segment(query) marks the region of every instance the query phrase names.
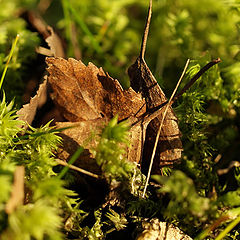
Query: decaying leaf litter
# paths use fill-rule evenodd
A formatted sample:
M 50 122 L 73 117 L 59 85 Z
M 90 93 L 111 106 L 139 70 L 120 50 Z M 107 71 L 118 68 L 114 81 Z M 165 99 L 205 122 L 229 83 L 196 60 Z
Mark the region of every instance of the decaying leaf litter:
M 61 133 L 64 140 L 60 157 L 65 160 L 69 158 L 76 150 L 80 145 L 85 145 L 87 151 L 83 154 L 81 167 L 98 174 L 101 174 L 99 170 L 95 165 L 91 155 L 91 150 L 95 145 L 94 141 L 85 144 L 92 132 L 99 133 L 99 129 L 109 122 L 117 113 L 119 121 L 128 120 L 131 127 L 129 131 L 129 139 L 131 144 L 128 148 L 127 155 L 128 160 L 141 164 L 141 168 L 146 173 L 152 154 L 154 144 L 163 114 L 163 110 L 168 101 L 153 75 L 144 60 L 144 56 L 151 15 L 152 1 L 150 1 L 149 11 L 141 47 L 140 54 L 136 61 L 128 70 L 131 86 L 128 90 L 123 90 L 118 81 L 112 78 L 101 68 L 97 67 L 90 62 L 86 67 L 82 62 L 71 58 L 67 60 L 59 57 L 55 50 L 53 41 L 50 45 L 55 57 L 51 57 L 46 59 L 48 74 L 47 81 L 50 86 L 52 91 L 51 96 L 59 111 L 66 121 L 55 124 L 59 128 L 71 127 Z M 166 118 L 159 139 L 152 172 L 159 173 L 162 166 L 171 166 L 181 158 L 182 145 L 176 117 L 170 105 L 166 114 Z M 46 80 L 41 86 L 36 96 L 30 102 L 30 104 L 19 111 L 20 117 L 31 124 L 34 113 L 39 106 L 41 92 L 46 84 Z M 206 71 L 212 66 L 219 62 L 219 60 L 214 60 L 207 65 L 196 74 L 187 86 L 183 88 L 183 91 L 173 97 L 171 104 L 185 91 Z M 51 31 L 51 35 L 55 34 Z M 30 114 L 30 120 L 28 114 Z
M 162 109 L 167 102 L 167 99 L 147 65 L 144 59 L 144 57 L 152 10 L 152 0 L 150 4 L 139 57 L 133 65 L 129 67 L 128 72 L 130 79 L 131 87 L 127 90 L 123 90 L 118 80 L 111 78 L 102 68 L 98 68 L 90 62 L 87 67 L 80 61 L 72 59 L 65 60 L 61 58 L 47 58 L 48 69 L 49 74 L 48 81 L 53 91 L 51 96 L 63 116 L 68 121 L 57 124 L 62 127 L 73 125 L 78 126 L 76 122 L 80 123 L 79 128 L 67 130 L 71 137 L 71 131 L 77 133 L 74 138 L 79 145 L 83 144 L 89 133 L 97 129 L 105 124 L 114 116 L 118 114 L 119 121 L 128 120 L 132 126 L 130 130 L 130 141 L 133 146 L 129 148 L 128 157 L 129 160 L 139 163 L 143 159 L 142 165 L 148 166 L 158 128 L 162 118 L 163 113 Z M 176 117 L 171 107 L 170 107 L 161 133 L 156 155 L 154 161 L 153 173 L 158 173 L 161 166 L 172 165 L 174 161 L 178 161 L 181 157 L 182 148 L 179 130 Z M 182 91 L 173 98 L 173 102 L 179 97 L 206 71 L 220 60 L 214 60 L 198 72 L 188 84 L 184 87 Z M 54 42 L 52 42 L 51 48 L 55 52 Z

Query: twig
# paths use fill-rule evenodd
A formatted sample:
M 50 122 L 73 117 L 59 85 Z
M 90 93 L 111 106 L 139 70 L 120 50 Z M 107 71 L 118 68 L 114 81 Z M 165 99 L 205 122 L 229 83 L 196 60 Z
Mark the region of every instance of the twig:
M 227 168 L 223 169 L 219 169 L 217 170 L 217 174 L 220 175 L 226 174 L 234 167 L 240 167 L 240 163 L 237 161 L 232 161 Z
M 204 73 L 213 66 L 222 61 L 220 60 L 222 59 L 218 58 L 214 60 L 213 60 L 207 64 L 202 68 L 199 71 L 184 87 L 180 92 L 173 97 L 173 102 L 175 101 L 184 93 L 196 82 L 198 78 L 200 78 L 203 74 Z
M 181 82 L 184 76 L 190 61 L 190 59 L 188 59 L 185 66 L 180 78 L 169 100 L 165 108 L 165 110 L 163 114 L 163 116 L 161 120 L 160 126 L 157 133 L 155 141 L 153 150 L 149 167 L 148 172 L 148 173 L 142 197 L 144 198 L 145 196 L 146 191 L 150 177 L 151 172 L 154 158 L 155 156 L 156 150 L 158 143 L 158 142 L 162 128 L 163 124 L 164 121 L 168 110 L 171 105 L 171 103 Z
M 220 58 L 213 60 L 200 69 L 192 78 L 183 88 L 179 93 L 174 96 L 170 103 L 170 105 L 171 105 L 191 87 L 205 72 L 213 66 L 221 62 Z M 140 124 L 147 124 L 162 112 L 164 109 L 163 107 L 168 104 L 169 100 L 165 101 L 165 102 L 158 106 L 148 110 L 149 111 L 145 113 L 138 117 L 138 120 L 131 123 L 131 127 L 132 126 Z
M 146 46 L 149 30 L 150 23 L 151 19 L 152 11 L 152 0 L 150 0 L 149 5 L 147 19 L 144 31 L 144 35 L 143 35 L 141 47 L 140 53 L 140 57 L 143 61 L 144 58 L 145 50 L 146 50 Z
M 59 159 L 56 159 L 56 162 L 61 165 L 64 166 L 68 167 L 69 168 L 77 171 L 92 177 L 95 178 L 99 179 L 100 177 L 100 176 L 95 174 L 88 171 L 75 166 L 67 163 L 67 162 L 64 161 Z

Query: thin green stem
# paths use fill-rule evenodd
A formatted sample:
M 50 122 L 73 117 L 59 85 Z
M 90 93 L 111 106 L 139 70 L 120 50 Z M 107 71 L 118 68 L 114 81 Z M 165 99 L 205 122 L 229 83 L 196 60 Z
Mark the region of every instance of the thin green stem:
M 68 5 L 69 9 L 73 15 L 75 19 L 77 24 L 79 25 L 82 30 L 89 38 L 91 42 L 93 47 L 97 53 L 102 53 L 102 50 L 98 42 L 93 35 L 87 26 L 76 11 L 71 5 Z
M 62 4 L 62 5 L 64 17 L 66 23 L 65 28 L 66 37 L 70 45 L 68 48 L 69 50 L 69 54 L 72 55 L 73 51 L 72 40 L 71 42 L 72 36 L 72 22 L 69 9 L 69 1 L 63 0 L 62 1 L 61 0 Z
M 212 231 L 218 227 L 223 223 L 224 223 L 229 220 L 229 215 L 227 214 L 221 216 L 206 229 L 193 239 L 196 240 L 202 240 L 206 238 Z M 221 239 L 223 238 L 220 238 L 217 240 Z M 221 236 L 223 237 L 226 235 L 222 236 L 224 235 Z M 222 234 L 221 232 L 220 236 Z M 226 229 L 223 231 L 224 232 Z M 224 234 L 226 234 L 225 232 Z
M 3 83 L 3 81 L 4 80 L 9 64 L 9 63 L 13 55 L 13 53 L 19 38 L 19 34 L 17 34 L 17 35 L 14 42 L 13 42 L 8 58 L 6 64 L 4 68 L 4 70 L 1 77 L 0 84 L 0 91 Z
M 202 240 L 206 238 L 210 233 L 211 232 L 211 228 L 208 228 L 202 232 L 196 237 L 195 236 L 194 240 Z
M 220 240 L 224 238 L 236 225 L 240 223 L 240 216 L 239 216 L 227 226 L 216 238 L 215 240 Z
M 83 151 L 84 149 L 83 147 L 79 147 L 76 151 L 72 156 L 70 160 L 68 162 L 69 165 L 71 165 L 76 161 Z M 59 174 L 58 177 L 60 179 L 64 176 L 69 169 L 69 166 L 65 166 Z

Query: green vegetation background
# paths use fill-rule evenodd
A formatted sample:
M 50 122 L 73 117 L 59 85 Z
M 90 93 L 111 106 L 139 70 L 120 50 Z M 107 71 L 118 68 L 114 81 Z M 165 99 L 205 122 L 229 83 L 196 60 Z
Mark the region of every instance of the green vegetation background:
M 239 27 L 240 17 L 240 2 L 236 0 L 153 0 L 153 14 L 147 47 L 146 60 L 164 92 L 169 97 L 179 77 L 187 59 L 192 59 L 191 63 L 183 84 L 211 59 L 220 57 L 222 62 L 204 75 L 192 89 L 185 94 L 174 106 L 179 120 L 184 148 L 182 164 L 176 167 L 185 173 L 178 171 L 174 172 L 169 178 L 162 178 L 158 180 L 168 186 L 161 192 L 169 193 L 170 203 L 159 211 L 163 218 L 178 222 L 181 227 L 194 237 L 224 212 L 225 207 L 236 210 L 239 216 L 237 208 L 240 204 L 239 197 L 240 171 L 239 167 L 232 167 L 223 177 L 217 174 L 218 169 L 227 168 L 233 162 L 239 162 L 239 112 L 240 66 L 239 55 L 240 31 Z M 127 67 L 132 64 L 138 54 L 148 6 L 148 0 L 80 0 L 61 0 L 43 1 L 29 0 L 0 0 L 0 72 L 2 72 L 11 46 L 11 41 L 15 38 L 16 34 L 20 34 L 19 44 L 9 67 L 3 88 L 9 101 L 15 98 L 16 105 L 20 106 L 23 93 L 27 82 L 34 73 L 30 70 L 37 62 L 37 56 L 34 49 L 43 41 L 37 32 L 30 31 L 31 27 L 24 19 L 24 11 L 37 11 L 49 25 L 54 27 L 57 32 L 65 42 L 65 49 L 68 57 L 80 57 L 84 63 L 91 62 L 109 72 L 110 76 L 118 79 L 126 87 L 130 86 L 126 72 Z M 38 225 L 43 227 L 31 232 L 26 222 L 26 236 L 31 236 L 37 239 L 42 239 L 46 234 L 51 240 L 58 232 L 60 240 L 61 236 L 57 229 L 61 221 L 52 203 L 45 203 L 47 198 L 41 198 L 51 184 L 58 186 L 61 191 L 58 198 L 54 195 L 51 201 L 56 202 L 61 198 L 62 210 L 68 207 L 68 213 L 75 211 L 78 218 L 84 214 L 76 203 L 74 211 L 71 207 L 71 200 L 64 200 L 65 193 L 62 187 L 63 183 L 50 180 L 54 174 L 49 174 L 49 183 L 43 186 L 33 185 L 39 182 L 32 176 L 31 169 L 33 157 L 38 159 L 42 148 L 49 154 L 43 158 L 49 168 L 41 164 L 37 167 L 47 172 L 52 167 L 50 159 L 52 147 L 58 143 L 56 138 L 48 149 L 45 141 L 39 141 L 37 146 L 31 143 L 16 144 L 12 139 L 16 137 L 19 131 L 14 128 L 10 136 L 5 130 L 5 125 L 1 124 L 1 155 L 0 180 L 1 186 L 9 184 L 5 191 L 6 195 L 0 199 L 0 206 L 2 226 L 0 230 L 7 234 L 10 230 L 17 232 L 16 222 L 25 217 L 21 211 L 31 211 L 29 203 L 20 209 L 16 218 L 12 220 L 4 215 L 4 205 L 9 197 L 14 169 L 10 163 L 19 164 L 19 156 L 28 150 L 26 159 L 32 159 L 24 163 L 29 170 L 29 188 L 37 192 L 32 201 L 40 209 L 32 218 L 36 218 L 41 212 L 46 212 L 46 219 L 55 216 L 56 224 L 53 232 L 44 231 L 47 227 L 42 223 Z M 138 217 L 144 217 L 141 201 L 134 204 L 127 214 L 134 216 L 138 211 Z M 107 233 L 95 230 L 102 224 L 97 224 L 87 231 L 89 235 L 100 234 L 102 238 Z M 2 123 L 10 110 L 2 101 Z M 239 229 L 235 229 L 228 237 L 235 240 Z M 187 192 L 189 197 L 178 197 L 183 190 Z M 185 183 L 189 179 L 193 180 L 186 190 Z M 47 3 L 51 3 L 45 11 L 41 6 Z M 188 224 L 194 224 L 194 229 L 188 229 Z M 96 224 L 102 216 L 96 215 Z M 41 176 L 35 173 L 38 180 Z M 72 224 L 71 232 L 76 225 Z M 75 232 L 81 232 L 79 227 Z M 220 161 L 214 161 L 220 157 Z M 180 184 L 176 187 L 176 181 Z

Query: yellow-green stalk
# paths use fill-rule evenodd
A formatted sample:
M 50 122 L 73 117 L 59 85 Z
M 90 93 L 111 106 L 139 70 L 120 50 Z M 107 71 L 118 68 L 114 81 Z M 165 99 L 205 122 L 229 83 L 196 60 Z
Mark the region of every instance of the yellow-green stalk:
M 7 61 L 2 74 L 0 82 L 0 91 L 3 83 L 3 81 L 5 76 L 9 65 L 9 63 L 13 55 L 13 53 L 19 38 L 19 34 L 18 33 L 12 45 Z

